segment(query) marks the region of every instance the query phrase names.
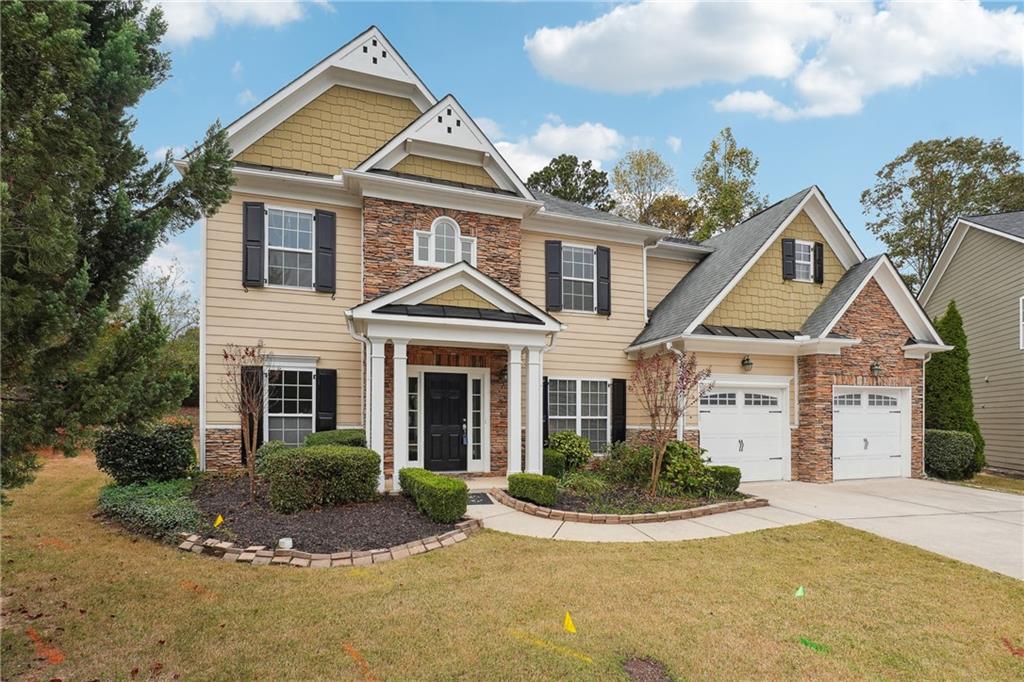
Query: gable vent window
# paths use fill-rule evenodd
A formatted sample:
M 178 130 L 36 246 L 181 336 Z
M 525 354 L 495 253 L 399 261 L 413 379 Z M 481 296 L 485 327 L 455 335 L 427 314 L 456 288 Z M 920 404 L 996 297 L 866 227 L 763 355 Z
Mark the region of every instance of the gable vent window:
M 414 264 L 419 265 L 441 267 L 453 264 L 460 260 L 476 266 L 476 237 L 462 237 L 460 228 L 457 222 L 447 217 L 440 217 L 434 221 L 429 231 L 414 230 Z
M 813 281 L 814 263 L 814 244 L 810 242 L 796 241 L 795 246 L 795 279 L 799 281 L 804 281 L 809 282 Z
M 307 288 L 313 288 L 313 213 L 271 208 L 266 211 L 267 275 L 267 284 L 274 285 Z

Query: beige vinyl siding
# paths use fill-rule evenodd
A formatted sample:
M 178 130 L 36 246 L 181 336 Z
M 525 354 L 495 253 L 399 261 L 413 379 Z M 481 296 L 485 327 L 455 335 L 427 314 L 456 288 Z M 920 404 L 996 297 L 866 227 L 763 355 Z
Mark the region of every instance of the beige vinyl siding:
M 801 212 L 709 315 L 704 322 L 708 324 L 796 331 L 841 278 L 846 271 L 811 219 L 805 212 Z M 822 243 L 824 252 L 824 284 L 782 279 L 782 253 L 781 240 L 785 238 Z
M 648 287 L 647 308 L 653 310 L 668 293 L 696 263 L 688 261 L 654 257 L 649 255 L 647 265 Z
M 333 174 L 357 166 L 420 115 L 420 111 L 410 99 L 334 85 L 260 138 L 237 155 L 237 161 L 283 168 Z
M 266 351 L 278 355 L 318 356 L 317 367 L 338 370 L 337 423 L 348 425 L 361 423 L 361 345 L 349 335 L 343 311 L 360 302 L 360 214 L 358 208 L 286 201 L 236 193 L 217 214 L 207 219 L 205 236 L 206 258 L 205 296 L 206 300 L 206 422 L 208 426 L 235 425 L 239 419 L 224 405 L 222 349 L 228 343 L 252 345 L 262 340 Z M 337 213 L 336 296 L 312 291 L 271 287 L 243 289 L 241 282 L 242 201 L 262 201 L 269 205 L 311 211 L 319 208 Z
M 408 155 L 391 169 L 396 172 L 483 187 L 498 188 L 497 184 L 484 168 L 462 163 L 416 155 Z
M 1020 299 L 1024 294 L 1024 244 L 970 227 L 924 308 L 932 319 L 944 314 L 950 300 L 954 300 L 963 319 L 970 355 L 969 362 L 975 414 L 986 443 L 985 453 L 988 465 L 1024 473 L 1024 352 L 1020 348 Z
M 623 351 L 643 328 L 642 246 L 608 241 L 564 237 L 524 230 L 522 234 L 522 264 L 521 283 L 523 296 L 543 309 L 545 298 L 544 241 L 555 238 L 566 244 L 582 246 L 609 246 L 611 258 L 611 316 L 563 311 L 551 313 L 568 327 L 557 335 L 556 347 L 544 355 L 544 374 L 550 377 L 628 379 L 634 366 Z M 639 405 L 627 384 L 627 427 L 644 424 Z
M 699 369 L 710 369 L 712 377 L 724 375 L 769 376 L 788 377 L 789 383 L 790 423 L 794 422 L 797 413 L 794 392 L 794 360 L 793 356 L 771 355 L 749 355 L 754 364 L 750 372 L 745 372 L 740 363 L 747 353 L 728 353 L 696 352 L 697 365 Z M 694 406 L 687 410 L 685 422 L 686 426 L 694 428 L 698 425 L 698 406 Z

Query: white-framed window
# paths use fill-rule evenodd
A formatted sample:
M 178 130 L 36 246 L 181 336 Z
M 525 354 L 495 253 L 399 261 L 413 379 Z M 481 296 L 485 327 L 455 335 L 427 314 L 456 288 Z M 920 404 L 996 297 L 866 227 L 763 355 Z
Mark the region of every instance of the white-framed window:
M 311 368 L 282 366 L 278 367 L 270 366 L 265 369 L 265 440 L 279 440 L 290 446 L 298 446 L 303 444 L 306 436 L 314 430 L 315 404 L 315 369 Z
M 267 285 L 303 288 L 312 288 L 314 284 L 314 212 L 279 208 L 267 207 L 266 212 L 265 229 Z
M 555 379 L 548 379 L 548 422 L 549 434 L 565 431 L 572 431 L 588 439 L 593 453 L 606 453 L 609 443 L 610 424 L 609 379 Z
M 810 242 L 797 240 L 795 243 L 795 279 L 799 281 L 812 282 L 814 270 L 814 243 Z
M 434 220 L 429 231 L 414 230 L 414 261 L 416 265 L 436 266 L 440 267 L 453 264 L 458 261 L 465 261 L 475 266 L 476 262 L 476 247 L 477 241 L 475 237 L 462 236 L 458 223 L 449 217 L 443 216 Z
M 562 250 L 562 309 L 568 311 L 591 312 L 596 311 L 596 248 L 590 247 L 563 245 Z
M 419 380 L 418 376 L 411 376 L 407 378 L 408 385 L 408 435 L 407 439 L 408 449 L 408 458 L 410 462 L 417 462 L 419 453 L 418 446 L 418 435 L 419 395 Z

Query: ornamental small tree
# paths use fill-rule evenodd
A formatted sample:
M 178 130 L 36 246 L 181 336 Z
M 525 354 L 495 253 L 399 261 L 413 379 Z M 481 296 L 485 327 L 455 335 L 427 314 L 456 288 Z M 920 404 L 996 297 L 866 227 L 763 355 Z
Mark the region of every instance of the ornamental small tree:
M 713 386 L 706 381 L 710 375 L 710 369 L 698 369 L 695 355 L 691 353 L 660 353 L 638 358 L 631 376 L 630 387 L 649 418 L 651 443 L 654 453 L 651 466 L 651 494 L 656 494 L 661 470 L 667 446 L 675 437 L 677 425 L 688 409 L 694 405 Z
M 974 457 L 971 466 L 963 475 L 969 477 L 981 470 L 985 465 L 984 448 L 985 443 L 978 424 L 974 418 L 973 397 L 969 372 L 969 352 L 962 318 L 956 307 L 955 302 L 951 300 L 944 315 L 935 320 L 935 327 L 945 344 L 954 346 L 953 350 L 935 354 L 926 365 L 925 411 L 927 428 L 971 433 L 975 443 Z
M 263 391 L 262 370 L 266 356 L 261 341 L 254 346 L 226 345 L 222 352 L 225 376 L 222 402 L 239 416 L 241 427 L 241 439 L 250 485 L 250 501 L 255 501 L 256 453 L 258 438 L 258 430 L 263 408 Z

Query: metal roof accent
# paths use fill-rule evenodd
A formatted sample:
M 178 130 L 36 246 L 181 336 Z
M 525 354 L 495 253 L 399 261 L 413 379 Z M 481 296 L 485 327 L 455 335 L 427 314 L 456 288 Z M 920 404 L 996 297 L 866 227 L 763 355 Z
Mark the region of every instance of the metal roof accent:
M 711 325 L 701 324 L 694 329 L 694 333 L 713 336 L 740 338 L 775 340 L 795 340 L 802 333 L 798 331 L 774 330 L 755 328 Z M 848 337 L 836 334 L 829 334 L 828 338 L 843 339 Z

